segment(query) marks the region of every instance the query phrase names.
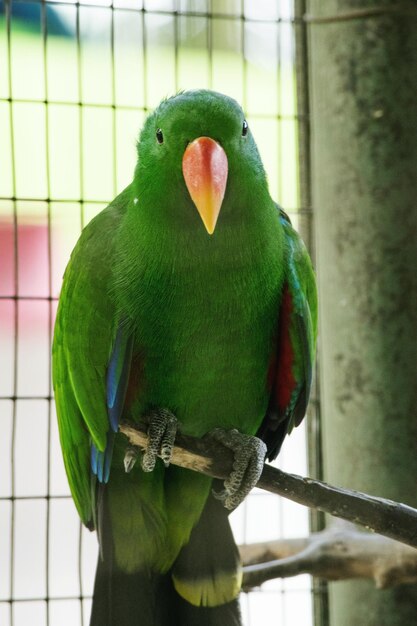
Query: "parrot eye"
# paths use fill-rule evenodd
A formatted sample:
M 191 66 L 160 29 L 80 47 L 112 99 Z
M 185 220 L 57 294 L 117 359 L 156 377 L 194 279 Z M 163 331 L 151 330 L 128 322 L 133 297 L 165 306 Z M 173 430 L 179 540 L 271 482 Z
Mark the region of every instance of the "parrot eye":
M 156 137 L 159 144 L 162 144 L 164 140 L 162 131 L 159 127 L 156 132 Z
M 248 124 L 246 120 L 243 121 L 242 131 L 242 135 L 243 137 L 247 136 L 248 130 Z

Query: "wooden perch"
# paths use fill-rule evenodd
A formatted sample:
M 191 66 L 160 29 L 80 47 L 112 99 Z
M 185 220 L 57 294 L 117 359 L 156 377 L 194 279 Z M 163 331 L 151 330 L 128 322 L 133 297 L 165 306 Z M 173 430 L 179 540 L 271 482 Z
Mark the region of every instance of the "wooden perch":
M 417 548 L 417 510 L 406 505 L 355 491 L 332 486 L 317 480 L 283 472 L 278 469 L 266 464 L 257 486 L 303 505 L 323 511 L 332 515 L 363 526 L 369 530 Z M 204 473 L 215 478 L 225 479 L 231 473 L 233 461 L 233 453 L 221 444 L 208 437 L 200 439 L 180 434 L 177 434 L 172 460 L 173 464 Z M 126 435 L 132 444 L 144 449 L 147 444 L 146 427 L 123 422 L 119 430 Z
M 369 578 L 374 580 L 377 588 L 385 588 L 407 583 L 417 583 L 417 550 L 398 542 L 382 536 L 359 531 L 350 524 L 335 526 L 302 539 L 282 540 L 239 547 L 243 565 L 243 589 L 247 591 L 271 579 L 294 576 L 305 573 L 328 580 L 341 580 L 353 578 Z

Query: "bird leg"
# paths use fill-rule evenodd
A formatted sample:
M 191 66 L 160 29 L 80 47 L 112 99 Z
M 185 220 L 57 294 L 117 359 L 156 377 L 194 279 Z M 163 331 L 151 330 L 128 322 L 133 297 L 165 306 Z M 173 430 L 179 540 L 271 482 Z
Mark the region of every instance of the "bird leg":
M 169 466 L 171 458 L 178 426 L 178 422 L 175 416 L 167 409 L 156 409 L 149 414 L 144 418 L 148 426 L 148 445 L 142 456 L 141 464 L 143 471 L 150 472 L 154 469 L 158 455 L 160 455 L 166 467 Z M 124 459 L 125 472 L 129 473 L 133 468 L 142 450 L 137 446 L 130 444 L 126 448 Z
M 140 452 L 140 448 L 130 443 L 126 448 L 124 459 L 124 465 L 126 473 L 130 473 L 136 463 L 138 456 Z
M 227 509 L 232 510 L 241 503 L 258 481 L 262 472 L 267 451 L 267 447 L 263 441 L 257 437 L 243 434 L 235 429 L 228 431 L 218 428 L 208 434 L 234 452 L 234 458 L 233 469 L 230 475 L 224 482 L 224 489 L 220 492 L 213 492 L 213 495 L 222 502 Z
M 160 454 L 166 468 L 169 466 L 174 445 L 178 424 L 176 417 L 167 409 L 162 408 L 156 409 L 146 416 L 148 424 L 148 444 L 141 461 L 142 469 L 146 472 L 150 472 L 154 469 L 158 455 Z M 125 469 L 131 455 L 130 446 L 127 447 L 125 455 Z

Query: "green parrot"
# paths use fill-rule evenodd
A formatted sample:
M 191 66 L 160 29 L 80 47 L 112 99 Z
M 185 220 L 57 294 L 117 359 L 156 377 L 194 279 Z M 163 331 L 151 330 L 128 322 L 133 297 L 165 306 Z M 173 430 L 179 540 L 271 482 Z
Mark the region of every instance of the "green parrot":
M 206 89 L 180 93 L 163 101 L 146 120 L 138 144 L 138 160 L 132 183 L 86 226 L 72 254 L 65 273 L 56 320 L 53 347 L 53 378 L 63 458 L 74 501 L 84 525 L 97 530 L 100 548 L 95 582 L 91 626 L 232 626 L 241 624 L 238 599 L 242 576 L 238 553 L 227 518 L 257 481 L 266 458 L 275 459 L 286 434 L 303 419 L 309 395 L 315 347 L 317 310 L 315 278 L 307 251 L 283 210 L 271 199 L 262 162 L 240 105 L 229 97 Z M 201 438 L 209 433 L 235 452 L 234 470 L 222 486 L 200 473 L 169 465 L 177 428 L 183 433 Z M 142 454 L 117 430 L 121 419 L 146 424 L 149 438 L 148 449 Z

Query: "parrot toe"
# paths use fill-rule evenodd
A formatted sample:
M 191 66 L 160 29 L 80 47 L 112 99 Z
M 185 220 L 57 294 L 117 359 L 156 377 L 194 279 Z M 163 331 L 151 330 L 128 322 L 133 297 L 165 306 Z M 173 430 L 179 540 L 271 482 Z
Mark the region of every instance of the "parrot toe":
M 124 465 L 126 473 L 130 473 L 137 461 L 140 451 L 140 447 L 130 444 L 126 448 L 124 459 Z
M 262 472 L 267 452 L 267 448 L 264 442 L 259 438 L 241 433 L 235 429 L 228 431 L 218 428 L 209 434 L 234 452 L 234 458 L 233 469 L 230 475 L 224 482 L 224 489 L 220 492 L 214 492 L 214 496 L 221 501 L 227 509 L 232 510 L 240 504 L 257 483 Z
M 160 455 L 166 467 L 169 466 L 175 441 L 178 424 L 177 418 L 167 409 L 157 409 L 148 416 L 149 421 L 148 436 L 148 446 L 142 457 L 142 469 L 146 472 L 150 472 L 154 469 L 158 455 Z

